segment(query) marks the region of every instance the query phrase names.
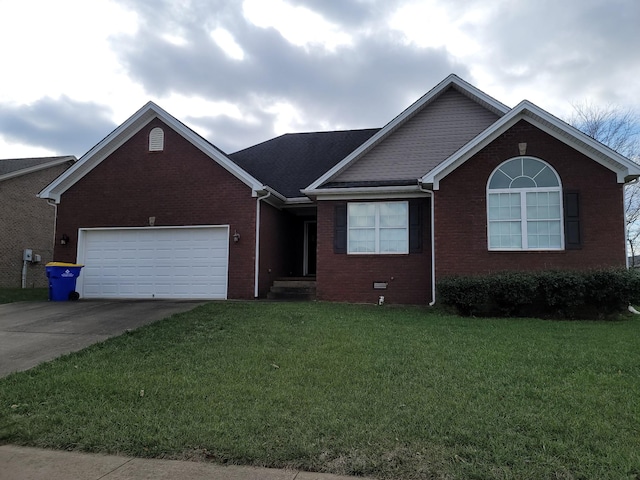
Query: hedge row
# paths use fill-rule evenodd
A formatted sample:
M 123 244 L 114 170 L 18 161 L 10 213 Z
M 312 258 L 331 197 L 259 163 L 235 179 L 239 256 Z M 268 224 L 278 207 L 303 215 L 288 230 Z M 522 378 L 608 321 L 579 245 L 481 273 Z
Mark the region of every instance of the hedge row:
M 454 307 L 463 315 L 490 316 L 528 316 L 566 318 L 600 318 L 624 311 L 631 304 L 640 304 L 640 272 L 624 269 L 600 269 L 602 270 L 578 271 L 509 272 L 480 276 L 449 277 L 441 279 L 438 283 L 438 297 L 442 303 Z

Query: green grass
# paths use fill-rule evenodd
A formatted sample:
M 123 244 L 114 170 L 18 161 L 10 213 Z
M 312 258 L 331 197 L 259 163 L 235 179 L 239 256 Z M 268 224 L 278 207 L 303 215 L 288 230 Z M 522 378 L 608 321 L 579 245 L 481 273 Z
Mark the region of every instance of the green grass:
M 219 462 L 294 468 L 386 478 L 423 479 L 630 479 L 640 477 L 640 324 L 637 318 L 605 322 L 564 322 L 529 319 L 468 319 L 415 307 L 380 307 L 316 303 L 229 303 L 212 303 L 0 381 L 0 442 L 151 457 L 188 458 Z
M 24 301 L 44 301 L 48 300 L 48 288 L 27 288 L 23 289 L 19 288 L 0 288 L 0 304 Z

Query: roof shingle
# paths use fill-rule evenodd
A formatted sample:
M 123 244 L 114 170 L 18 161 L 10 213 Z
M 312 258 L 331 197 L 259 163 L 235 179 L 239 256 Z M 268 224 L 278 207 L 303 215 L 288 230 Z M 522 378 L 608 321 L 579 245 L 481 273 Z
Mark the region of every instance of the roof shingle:
M 13 159 L 0 159 L 0 176 L 38 166 L 43 166 L 49 163 L 56 163 L 64 159 L 71 159 L 75 157 L 63 156 L 58 156 L 56 157 L 23 158 Z
M 250 174 L 286 197 L 291 198 L 302 197 L 300 190 L 305 188 L 339 162 L 377 132 L 380 129 L 363 129 L 357 130 L 286 134 L 229 155 L 230 159 Z

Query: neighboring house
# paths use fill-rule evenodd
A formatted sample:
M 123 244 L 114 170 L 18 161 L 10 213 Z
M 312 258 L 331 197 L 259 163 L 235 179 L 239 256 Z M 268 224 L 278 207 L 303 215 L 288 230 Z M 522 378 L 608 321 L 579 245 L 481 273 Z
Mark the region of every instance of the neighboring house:
M 37 197 L 38 192 L 66 170 L 77 159 L 72 156 L 56 157 L 7 159 L 0 160 L 0 223 L 2 227 L 3 239 L 0 243 L 0 287 L 45 287 L 49 284 L 45 274 L 44 264 L 52 260 L 55 222 L 55 205 L 50 205 Z M 24 263 L 24 249 L 30 249 L 33 255 L 39 255 L 40 262 L 31 261 Z
M 56 244 L 56 260 L 86 264 L 77 286 L 84 297 L 182 298 L 264 298 L 275 280 L 282 277 L 315 277 L 318 300 L 376 303 L 381 295 L 387 303 L 433 303 L 438 279 L 450 275 L 510 270 L 575 269 L 626 265 L 623 184 L 640 176 L 639 166 L 525 100 L 511 109 L 452 74 L 381 129 L 294 134 L 284 135 L 228 156 L 156 105 L 148 103 L 39 194 L 58 203 L 57 237 L 69 236 L 67 245 Z

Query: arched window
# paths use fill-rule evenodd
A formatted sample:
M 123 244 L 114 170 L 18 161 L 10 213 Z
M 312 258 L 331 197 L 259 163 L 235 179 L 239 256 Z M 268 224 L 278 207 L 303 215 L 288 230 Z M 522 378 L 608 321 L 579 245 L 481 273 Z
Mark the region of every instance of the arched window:
M 564 244 L 562 194 L 562 189 L 559 177 L 553 168 L 542 160 L 530 157 L 518 157 L 506 161 L 496 168 L 489 178 L 487 189 L 488 229 L 488 245 L 490 250 L 562 250 Z
M 149 152 L 159 151 L 163 151 L 164 147 L 164 133 L 163 129 L 159 127 L 155 127 L 150 131 L 149 136 Z

